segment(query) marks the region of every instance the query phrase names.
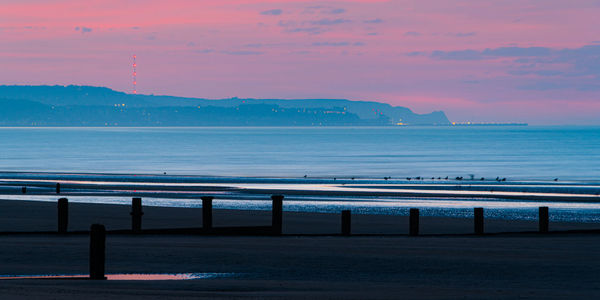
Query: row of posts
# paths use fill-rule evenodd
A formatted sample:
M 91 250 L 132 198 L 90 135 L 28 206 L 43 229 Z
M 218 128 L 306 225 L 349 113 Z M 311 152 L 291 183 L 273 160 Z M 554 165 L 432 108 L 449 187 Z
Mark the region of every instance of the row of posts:
M 282 218 L 283 202 L 284 196 L 280 195 L 271 195 L 272 203 L 272 228 L 273 234 L 280 235 L 282 232 Z M 142 230 L 142 217 L 144 214 L 142 210 L 142 198 L 132 198 L 131 220 L 132 222 L 131 228 L 133 233 L 140 233 Z M 214 197 L 209 196 L 201 197 L 202 201 L 202 211 L 203 229 L 208 230 L 213 228 L 212 202 Z M 58 233 L 66 233 L 68 226 L 68 202 L 67 198 L 62 198 L 58 200 Z M 414 236 L 419 235 L 419 224 L 420 214 L 419 209 L 411 208 L 409 211 L 409 235 Z M 484 209 L 480 207 L 474 209 L 474 233 L 480 235 L 484 234 Z M 543 233 L 547 233 L 549 229 L 549 216 L 548 207 L 539 207 L 539 232 Z M 343 210 L 341 214 L 341 235 L 351 235 L 351 210 Z
M 283 200 L 284 196 L 280 195 L 272 195 L 272 227 L 275 234 L 282 234 L 282 218 Z M 142 217 L 144 213 L 142 209 L 142 198 L 132 198 L 132 203 L 130 215 L 132 224 L 131 227 L 133 233 L 140 233 L 142 230 Z M 202 215 L 203 229 L 210 230 L 213 226 L 212 202 L 215 197 L 209 196 L 201 197 L 202 203 Z M 58 201 L 58 233 L 67 233 L 68 229 L 68 198 L 60 198 Z
M 419 222 L 420 214 L 419 209 L 411 208 L 409 211 L 409 235 L 414 236 L 419 235 Z M 479 207 L 474 209 L 474 233 L 478 235 L 484 235 L 484 212 L 483 208 Z M 548 207 L 539 207 L 539 233 L 547 233 L 549 230 L 549 211 Z M 351 214 L 350 210 L 343 210 L 341 217 L 341 235 L 351 235 Z
M 282 234 L 282 203 L 284 196 L 280 195 L 272 195 L 272 226 L 274 234 Z M 130 214 L 132 219 L 132 232 L 136 233 L 140 233 L 143 213 L 142 208 L 141 198 L 132 198 L 132 210 Z M 68 225 L 68 201 L 65 197 L 58 200 L 58 233 L 66 233 Z M 212 201 L 215 197 L 207 196 L 202 197 L 203 221 L 203 229 L 212 229 Z M 474 208 L 474 233 L 479 235 L 484 234 L 484 222 L 483 207 Z M 409 215 L 409 234 L 415 236 L 419 234 L 419 210 L 411 207 Z M 548 232 L 549 228 L 549 218 L 548 207 L 539 207 L 539 232 L 544 233 Z M 341 231 L 342 235 L 351 235 L 351 214 L 349 210 L 344 210 L 342 213 L 342 226 Z M 56 183 L 56 193 L 60 195 L 61 183 Z M 26 194 L 26 187 L 22 187 L 22 192 Z

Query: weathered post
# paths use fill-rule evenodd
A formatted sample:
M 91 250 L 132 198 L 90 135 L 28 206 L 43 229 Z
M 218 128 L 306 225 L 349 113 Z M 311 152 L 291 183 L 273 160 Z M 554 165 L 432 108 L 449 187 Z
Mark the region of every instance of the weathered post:
M 203 196 L 202 198 L 201 196 L 202 202 L 202 213 L 203 229 L 211 229 L 212 227 L 212 216 L 213 218 L 212 209 L 212 200 L 215 198 L 211 196 Z
M 542 233 L 547 233 L 549 230 L 549 208 L 547 207 L 539 207 L 539 232 Z
M 65 233 L 67 232 L 68 224 L 68 199 L 66 198 L 61 198 L 59 199 L 58 200 L 58 206 L 57 204 L 58 212 L 57 220 L 58 226 L 58 233 Z
M 419 235 L 419 218 L 420 212 L 419 214 L 419 209 L 415 208 L 411 208 L 409 211 L 409 233 L 411 236 L 415 236 Z
M 282 232 L 282 209 L 284 196 L 282 195 L 273 195 L 271 196 L 272 202 L 272 229 L 274 234 L 280 235 Z
M 480 235 L 484 234 L 484 216 L 483 212 L 484 212 L 483 208 L 479 207 L 475 208 L 474 209 L 474 232 L 475 234 Z
M 97 280 L 105 280 L 105 249 L 106 233 L 104 225 L 98 224 L 92 224 L 90 231 L 90 238 L 89 261 L 89 273 L 90 279 Z
M 21 188 L 22 194 L 26 194 L 27 190 L 27 189 L 25 186 Z
M 351 235 L 351 211 L 349 210 L 343 210 L 341 214 L 341 234 L 347 236 Z
M 143 214 L 142 207 L 142 199 L 140 198 L 132 198 L 132 210 L 130 214 L 131 215 L 132 223 L 132 231 L 135 233 L 140 233 L 141 231 L 142 217 L 144 213 Z
M 56 186 L 56 194 L 60 194 L 61 188 L 60 183 L 57 183 Z

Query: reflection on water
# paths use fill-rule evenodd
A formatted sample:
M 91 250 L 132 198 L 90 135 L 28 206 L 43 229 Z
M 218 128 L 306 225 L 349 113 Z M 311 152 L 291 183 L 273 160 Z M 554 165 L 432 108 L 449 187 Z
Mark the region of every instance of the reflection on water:
M 171 274 L 167 273 L 161 274 L 106 274 L 106 280 L 133 280 L 137 281 L 142 280 L 186 280 L 209 279 L 229 277 L 235 276 L 233 273 L 175 273 Z M 88 279 L 90 275 L 74 274 L 64 275 L 66 274 L 56 275 L 0 275 L 0 280 L 19 279 Z
M 556 222 L 569 222 L 592 223 L 600 222 L 600 203 L 562 202 L 526 201 L 500 199 L 456 198 L 429 198 L 425 199 L 408 197 L 340 197 L 306 196 L 292 195 L 285 198 L 284 211 L 300 212 L 338 213 L 342 210 L 349 209 L 358 214 L 394 215 L 405 216 L 409 214 L 409 208 L 420 208 L 422 216 L 469 218 L 473 218 L 473 207 L 485 207 L 485 217 L 493 219 L 520 220 L 537 220 L 538 206 L 548 206 L 550 210 L 550 220 Z M 256 195 L 240 199 L 214 199 L 213 204 L 213 209 L 259 210 L 266 211 L 272 210 L 272 202 L 263 195 Z M 193 208 L 199 208 L 203 205 L 200 199 L 158 198 L 145 197 L 143 200 L 144 206 Z M 76 203 L 115 204 L 131 205 L 131 197 L 69 196 L 69 202 Z M 28 196 L 4 195 L 0 197 L 5 200 L 19 200 L 56 202 L 56 196 L 26 195 Z

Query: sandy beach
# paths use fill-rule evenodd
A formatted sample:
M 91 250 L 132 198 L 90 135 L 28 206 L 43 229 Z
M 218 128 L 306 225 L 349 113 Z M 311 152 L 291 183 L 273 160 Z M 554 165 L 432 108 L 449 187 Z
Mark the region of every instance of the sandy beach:
M 555 298 L 592 298 L 600 296 L 600 283 L 598 279 L 600 235 L 591 233 L 507 234 L 485 236 L 451 235 L 472 233 L 473 227 L 472 219 L 421 217 L 421 232 L 427 236 L 299 236 L 293 234 L 337 234 L 340 230 L 340 214 L 328 214 L 284 212 L 284 237 L 247 236 L 243 237 L 182 235 L 107 235 L 107 273 L 192 273 L 201 272 L 234 273 L 229 277 L 182 281 L 135 281 L 37 280 L 32 279 L 0 280 L 0 293 L 7 298 L 54 297 L 64 299 L 102 299 L 126 296 L 144 298 L 179 298 L 183 297 L 231 299 L 241 298 L 302 299 L 318 297 L 331 299 L 400 298 L 441 299 L 462 298 L 472 299 Z M 60 236 L 51 234 L 2 234 L 0 238 L 1 275 L 84 274 L 88 272 L 88 236 L 84 234 Z M 56 231 L 56 202 L 0 201 L 0 231 Z M 130 228 L 130 206 L 71 203 L 69 230 L 87 230 L 92 222 L 105 224 L 108 230 Z M 144 207 L 143 228 L 201 227 L 201 209 L 152 207 Z M 406 234 L 408 230 L 407 216 L 353 215 L 352 232 L 360 234 Z M 214 210 L 214 226 L 270 225 L 270 211 Z M 538 222 L 530 221 L 486 220 L 486 232 L 536 231 Z M 599 229 L 593 224 L 552 223 L 549 230 Z

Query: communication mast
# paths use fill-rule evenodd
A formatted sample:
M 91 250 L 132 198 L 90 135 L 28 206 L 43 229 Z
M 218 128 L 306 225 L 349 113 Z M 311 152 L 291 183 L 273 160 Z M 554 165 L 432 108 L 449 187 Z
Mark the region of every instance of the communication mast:
M 132 64 L 133 70 L 133 75 L 132 73 L 133 79 L 133 94 L 137 94 L 137 87 L 136 89 L 137 81 L 137 75 L 136 66 L 137 68 L 136 61 L 136 56 L 134 53 L 133 58 L 133 66 Z

